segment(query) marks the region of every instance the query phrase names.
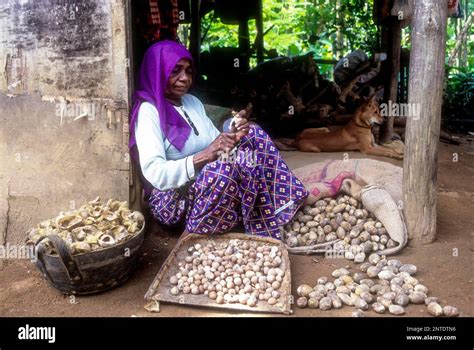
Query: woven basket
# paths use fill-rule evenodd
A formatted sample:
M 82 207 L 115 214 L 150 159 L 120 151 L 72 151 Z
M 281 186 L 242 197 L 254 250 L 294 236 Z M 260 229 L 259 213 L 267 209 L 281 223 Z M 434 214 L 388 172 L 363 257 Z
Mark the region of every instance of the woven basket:
M 137 266 L 145 233 L 145 222 L 142 228 L 131 238 L 125 242 L 107 248 L 85 253 L 72 255 L 65 243 L 58 235 L 48 235 L 37 241 L 35 245 L 36 264 L 48 283 L 59 291 L 66 294 L 88 294 L 100 292 L 119 285 L 125 282 L 131 275 Z M 53 255 L 45 253 L 42 241 L 47 239 L 51 241 L 58 253 Z

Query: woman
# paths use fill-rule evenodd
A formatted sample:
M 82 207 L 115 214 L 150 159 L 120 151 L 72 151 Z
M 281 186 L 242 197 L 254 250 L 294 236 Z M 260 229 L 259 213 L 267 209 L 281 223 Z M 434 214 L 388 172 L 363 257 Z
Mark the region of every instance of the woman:
M 209 234 L 228 232 L 239 223 L 243 223 L 247 233 L 281 239 L 279 227 L 291 219 L 308 194 L 301 182 L 292 174 L 268 135 L 258 126 L 247 122 L 245 111 L 238 112 L 241 121 L 234 124 L 230 132 L 219 132 L 205 113 L 203 105 L 197 98 L 186 93 L 193 83 L 194 70 L 192 57 L 185 47 L 173 41 L 162 41 L 151 46 L 145 54 L 139 74 L 130 123 L 131 133 L 130 147 L 135 158 L 139 160 L 143 176 L 146 180 L 145 189 L 153 217 L 162 224 L 173 225 L 185 219 L 187 230 L 192 233 Z

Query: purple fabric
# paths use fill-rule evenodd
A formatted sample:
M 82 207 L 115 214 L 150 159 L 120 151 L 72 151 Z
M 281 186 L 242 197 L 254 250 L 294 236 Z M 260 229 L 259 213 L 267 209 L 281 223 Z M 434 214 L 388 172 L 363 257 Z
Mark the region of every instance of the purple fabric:
M 159 223 L 171 225 L 186 219 L 186 227 L 189 232 L 203 234 L 212 234 L 228 232 L 239 223 L 243 222 L 246 232 L 253 235 L 270 236 L 277 239 L 281 239 L 279 227 L 290 221 L 308 194 L 304 186 L 291 171 L 281 157 L 276 147 L 266 132 L 256 125 L 251 125 L 249 134 L 243 138 L 233 159 L 215 161 L 206 165 L 186 192 L 176 189 L 165 191 L 153 190 L 149 200 L 149 204 L 152 215 Z
M 136 143 L 135 134 L 135 124 L 138 117 L 138 112 L 142 102 L 148 102 L 154 105 L 158 110 L 161 128 L 166 139 L 179 150 L 183 148 L 185 143 L 189 136 L 191 129 L 189 125 L 176 110 L 170 102 L 165 99 L 165 92 L 170 74 L 173 69 L 179 60 L 186 58 L 193 62 L 192 57 L 188 50 L 182 45 L 173 41 L 165 40 L 152 45 L 145 53 L 139 73 L 135 93 L 133 97 L 133 105 L 130 120 L 130 137 L 129 148 L 132 149 L 132 155 L 138 162 L 138 158 L 134 151 Z

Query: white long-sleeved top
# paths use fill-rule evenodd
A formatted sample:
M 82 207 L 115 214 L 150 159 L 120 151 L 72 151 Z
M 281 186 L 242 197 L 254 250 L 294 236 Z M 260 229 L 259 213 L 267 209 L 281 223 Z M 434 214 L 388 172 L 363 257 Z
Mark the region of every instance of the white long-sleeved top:
M 135 131 L 136 141 L 138 150 L 141 169 L 144 176 L 155 188 L 162 191 L 180 187 L 197 176 L 193 163 L 193 156 L 207 147 L 220 133 L 206 114 L 203 104 L 194 96 L 187 94 L 182 97 L 182 107 L 175 107 L 185 120 L 183 108 L 197 129 L 200 135 L 195 135 L 193 128 L 183 148 L 180 152 L 165 138 L 161 129 L 158 111 L 153 104 L 144 101 L 139 108 Z

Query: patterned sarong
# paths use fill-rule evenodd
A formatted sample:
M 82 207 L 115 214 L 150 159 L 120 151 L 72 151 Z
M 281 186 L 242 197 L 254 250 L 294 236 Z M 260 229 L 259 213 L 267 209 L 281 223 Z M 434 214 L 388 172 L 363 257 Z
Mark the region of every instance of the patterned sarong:
M 290 170 L 281 157 L 278 150 L 266 132 L 252 123 L 248 135 L 244 136 L 234 152 L 221 156 L 219 160 L 209 163 L 203 168 L 193 184 L 186 189 L 174 189 L 165 191 L 153 190 L 149 199 L 150 210 L 154 218 L 160 223 L 170 225 L 186 220 L 186 228 L 189 232 L 201 234 L 226 233 L 238 224 L 243 222 L 247 234 L 266 236 L 281 239 L 279 227 L 290 221 L 309 193 L 303 185 Z

